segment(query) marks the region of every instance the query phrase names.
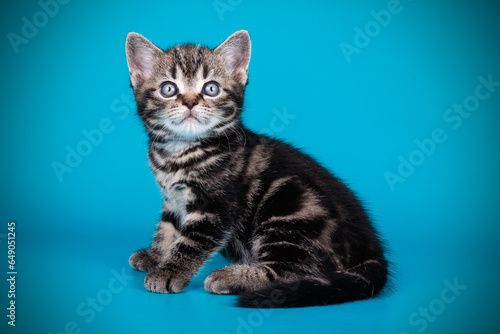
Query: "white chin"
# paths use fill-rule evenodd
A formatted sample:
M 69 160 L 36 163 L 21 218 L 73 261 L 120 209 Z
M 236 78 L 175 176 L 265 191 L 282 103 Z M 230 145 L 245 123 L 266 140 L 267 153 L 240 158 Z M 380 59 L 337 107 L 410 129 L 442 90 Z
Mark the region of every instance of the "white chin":
M 173 126 L 172 128 L 176 134 L 187 139 L 197 139 L 205 137 L 208 133 L 212 125 L 210 124 L 202 124 L 197 120 L 193 118 L 188 118 L 181 123 Z

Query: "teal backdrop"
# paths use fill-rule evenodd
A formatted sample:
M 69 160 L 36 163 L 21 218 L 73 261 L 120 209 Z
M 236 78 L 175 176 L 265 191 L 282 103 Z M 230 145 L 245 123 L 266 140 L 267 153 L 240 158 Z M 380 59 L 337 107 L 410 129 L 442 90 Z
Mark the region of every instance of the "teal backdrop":
M 2 275 L 0 333 L 231 333 L 498 333 L 499 226 L 500 52 L 500 4 L 496 1 L 367 0 L 363 1 L 253 1 L 247 0 L 169 1 L 25 0 L 0 4 L 1 91 L 0 108 L 1 164 L 0 259 Z M 254 310 L 234 307 L 235 297 L 210 295 L 203 290 L 203 281 L 210 271 L 226 263 L 216 255 L 183 293 L 172 295 L 152 294 L 143 287 L 144 274 L 131 269 L 127 261 L 132 252 L 150 243 L 163 201 L 147 162 L 147 138 L 136 112 L 125 57 L 125 37 L 131 30 L 142 34 L 163 48 L 190 41 L 214 47 L 240 28 L 250 31 L 253 47 L 243 120 L 249 128 L 281 138 L 302 148 L 350 184 L 367 205 L 388 245 L 394 273 L 392 291 L 382 298 L 339 305 L 298 309 Z M 15 264 L 10 270 L 8 264 L 9 222 L 15 222 Z M 9 324 L 11 311 L 10 303 L 15 300 L 15 327 Z

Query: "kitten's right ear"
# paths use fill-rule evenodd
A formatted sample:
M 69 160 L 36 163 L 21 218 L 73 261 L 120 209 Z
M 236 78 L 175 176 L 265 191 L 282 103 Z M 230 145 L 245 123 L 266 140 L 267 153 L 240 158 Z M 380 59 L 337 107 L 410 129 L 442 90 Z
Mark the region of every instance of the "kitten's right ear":
M 150 77 L 152 73 L 152 70 L 157 58 L 164 52 L 141 35 L 131 31 L 127 36 L 126 45 L 126 54 L 132 86 L 142 85 L 146 79 Z
M 251 43 L 249 33 L 245 30 L 241 30 L 234 33 L 213 51 L 220 55 L 227 70 L 231 75 L 243 85 L 247 85 L 248 75 L 248 69 L 251 51 Z

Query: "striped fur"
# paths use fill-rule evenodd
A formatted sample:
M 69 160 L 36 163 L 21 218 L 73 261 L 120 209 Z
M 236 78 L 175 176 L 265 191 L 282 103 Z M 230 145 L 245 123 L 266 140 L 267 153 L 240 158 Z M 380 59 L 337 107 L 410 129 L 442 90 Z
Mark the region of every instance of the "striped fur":
M 162 51 L 138 34 L 130 33 L 127 39 L 127 59 L 139 114 L 149 136 L 149 161 L 164 198 L 161 220 L 151 247 L 134 253 L 129 262 L 135 269 L 147 272 L 144 284 L 148 290 L 160 293 L 174 293 L 182 291 L 211 255 L 219 251 L 235 264 L 214 271 L 205 281 L 205 289 L 216 294 L 240 294 L 239 303 L 245 307 L 293 307 L 339 303 L 373 297 L 386 285 L 388 270 L 381 243 L 361 204 L 344 184 L 307 155 L 280 141 L 256 134 L 244 127 L 240 120 L 250 57 L 250 40 L 247 31 L 238 31 L 215 49 L 190 44 L 178 46 Z M 160 88 L 164 82 L 173 82 L 178 92 L 172 97 L 162 96 Z M 217 82 L 221 92 L 216 96 L 204 95 L 203 88 L 207 82 Z

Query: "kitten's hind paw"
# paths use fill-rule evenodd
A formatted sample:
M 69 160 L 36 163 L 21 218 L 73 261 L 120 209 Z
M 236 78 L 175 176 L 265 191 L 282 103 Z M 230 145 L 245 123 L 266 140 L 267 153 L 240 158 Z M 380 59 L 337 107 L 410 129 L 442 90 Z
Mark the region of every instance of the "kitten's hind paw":
M 236 291 L 232 291 L 233 285 L 237 282 L 235 282 L 233 277 L 226 275 L 224 268 L 216 270 L 210 275 L 206 278 L 204 282 L 204 286 L 205 290 L 211 293 L 218 294 L 236 294 Z
M 159 263 L 156 256 L 151 249 L 144 249 L 136 252 L 129 258 L 129 262 L 131 266 L 135 269 L 139 271 L 147 272 L 156 267 Z
M 243 291 L 259 289 L 269 284 L 269 279 L 268 275 L 269 271 L 262 266 L 236 265 L 224 267 L 216 270 L 205 279 L 204 286 L 207 291 L 216 294 L 238 294 Z

